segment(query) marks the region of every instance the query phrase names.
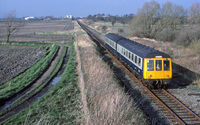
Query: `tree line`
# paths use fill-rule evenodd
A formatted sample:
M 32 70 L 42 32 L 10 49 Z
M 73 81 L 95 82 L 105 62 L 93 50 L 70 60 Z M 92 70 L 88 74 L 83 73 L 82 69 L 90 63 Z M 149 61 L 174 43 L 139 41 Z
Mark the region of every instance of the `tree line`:
M 132 35 L 140 37 L 143 37 L 152 38 L 165 41 L 174 41 L 179 42 L 184 41 L 184 45 L 188 45 L 195 39 L 200 39 L 199 27 L 200 23 L 200 4 L 198 3 L 193 3 L 189 10 L 184 9 L 182 6 L 176 5 L 170 2 L 167 2 L 161 6 L 158 2 L 154 1 L 150 1 L 145 3 L 142 8 L 141 7 L 130 23 L 130 27 L 132 31 Z M 183 37 L 186 39 L 181 39 L 178 37 Z M 190 33 L 192 32 L 193 34 Z
M 122 16 L 115 15 L 115 16 L 108 14 L 109 15 L 101 14 L 94 14 L 96 15 L 91 15 L 87 16 L 87 19 L 92 21 L 94 22 L 98 21 L 111 22 L 113 26 L 116 22 L 122 23 L 123 25 L 127 24 L 133 19 L 134 15 L 135 14 L 126 14 Z

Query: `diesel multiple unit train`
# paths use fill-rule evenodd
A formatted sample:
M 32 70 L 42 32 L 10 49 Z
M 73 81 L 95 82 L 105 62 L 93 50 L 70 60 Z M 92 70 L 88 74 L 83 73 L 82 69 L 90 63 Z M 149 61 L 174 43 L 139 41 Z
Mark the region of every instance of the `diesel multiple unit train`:
M 164 53 L 149 47 L 133 41 L 121 36 L 120 36 L 116 34 L 110 33 L 106 35 L 105 36 L 105 45 L 108 50 L 127 65 L 128 65 L 129 69 L 134 70 L 135 75 L 142 81 L 145 86 L 152 88 L 163 88 L 170 83 L 170 81 L 172 77 L 172 67 L 171 60 L 170 56 Z
M 119 60 L 141 81 L 146 86 L 152 89 L 155 88 L 163 88 L 167 86 L 170 82 L 172 77 L 172 66 L 171 59 L 169 55 L 149 47 L 136 42 L 116 34 L 112 33 L 106 34 L 105 37 L 105 42 L 101 39 L 99 39 L 98 35 L 95 35 L 92 30 L 84 25 L 80 22 L 78 21 L 79 24 L 86 30 L 88 34 L 98 41 L 108 50 Z

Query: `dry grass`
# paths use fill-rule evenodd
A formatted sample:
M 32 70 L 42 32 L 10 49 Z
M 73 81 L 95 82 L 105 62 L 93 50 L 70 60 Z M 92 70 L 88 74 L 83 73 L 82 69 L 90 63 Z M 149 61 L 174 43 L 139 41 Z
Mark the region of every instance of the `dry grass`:
M 89 39 L 86 34 L 78 37 L 78 43 L 80 51 L 80 54 L 82 62 L 82 69 L 84 74 L 85 88 L 87 94 L 87 98 L 88 106 L 90 117 L 90 122 L 89 124 L 93 125 L 97 124 L 98 125 L 110 125 L 114 125 L 119 124 L 117 125 L 138 124 L 146 124 L 146 121 L 143 114 L 134 104 L 133 99 L 129 96 L 125 94 L 123 90 L 119 85 L 117 80 L 113 77 L 114 75 L 112 71 L 108 65 L 103 62 L 101 58 L 97 55 L 93 45 L 89 40 Z
M 193 81 L 193 84 L 198 86 L 199 90 L 200 88 L 200 78 L 197 78 L 197 79 Z

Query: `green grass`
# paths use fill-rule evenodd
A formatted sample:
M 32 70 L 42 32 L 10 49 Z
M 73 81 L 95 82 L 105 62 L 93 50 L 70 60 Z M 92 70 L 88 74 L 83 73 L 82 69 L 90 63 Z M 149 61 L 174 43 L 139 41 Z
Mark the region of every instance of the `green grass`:
M 38 35 L 48 35 L 46 36 L 51 35 L 65 36 L 72 36 L 73 33 L 66 31 L 68 32 L 45 32 L 37 34 Z
M 77 75 L 76 70 L 75 53 L 73 43 L 70 43 L 71 47 L 70 57 L 66 68 L 64 72 L 60 81 L 53 87 L 51 89 L 48 93 L 33 104 L 30 107 L 14 116 L 2 123 L 3 125 L 14 124 L 71 124 L 77 124 L 77 121 L 81 118 L 81 114 L 80 97 L 80 92 L 79 88 L 77 84 Z
M 48 46 L 52 45 L 48 42 L 33 41 L 11 41 L 8 43 L 4 42 L 6 41 L 0 40 L 0 45 L 3 46 L 3 45 L 10 46 L 25 46 L 32 47 L 36 47 L 40 46 L 38 47 L 44 46 Z
M 25 87 L 29 84 L 44 71 L 51 61 L 55 55 L 58 50 L 58 46 L 54 45 L 52 45 L 52 46 L 49 51 L 45 54 L 49 54 L 44 57 L 34 65 L 23 73 L 11 80 L 4 84 L 5 85 L 0 86 L 0 100 L 10 96 L 21 90 L 21 89 Z

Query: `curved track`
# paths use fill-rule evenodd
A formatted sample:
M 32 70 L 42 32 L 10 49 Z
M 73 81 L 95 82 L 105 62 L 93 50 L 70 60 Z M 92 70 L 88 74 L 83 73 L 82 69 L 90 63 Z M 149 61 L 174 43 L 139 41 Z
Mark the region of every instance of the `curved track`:
M 177 124 L 190 125 L 188 124 L 195 125 L 200 125 L 200 117 L 198 116 L 187 107 L 180 101 L 177 99 L 167 91 L 163 89 L 161 90 L 150 90 L 146 87 L 142 85 L 144 84 L 134 76 L 121 62 L 111 53 L 107 50 L 103 43 L 105 42 L 96 34 L 98 33 L 94 33 L 94 30 L 88 27 L 82 23 L 78 21 L 79 25 L 94 39 L 104 48 L 105 48 L 109 55 L 110 55 L 132 76 L 140 83 L 147 92 L 153 96 L 155 100 L 161 104 L 164 108 L 164 109 L 168 111 L 171 116 L 173 116 L 173 117 L 177 122 L 173 124 Z

